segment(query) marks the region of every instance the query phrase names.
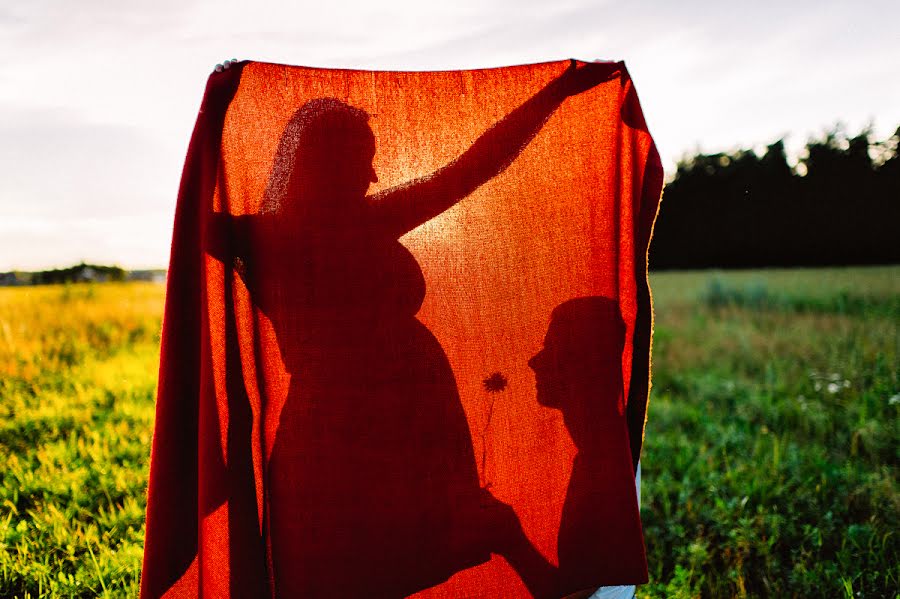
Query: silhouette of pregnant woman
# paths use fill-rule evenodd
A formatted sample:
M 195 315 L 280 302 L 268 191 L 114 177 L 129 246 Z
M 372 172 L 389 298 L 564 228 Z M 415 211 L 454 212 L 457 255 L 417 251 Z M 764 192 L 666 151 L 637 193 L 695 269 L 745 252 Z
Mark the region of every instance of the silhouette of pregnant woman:
M 243 216 L 213 213 L 206 251 L 238 269 L 256 305 L 272 322 L 290 384 L 267 469 L 271 563 L 278 597 L 401 597 L 440 583 L 458 571 L 483 563 L 497 552 L 512 565 L 535 596 L 544 596 L 555 587 L 555 571 L 529 544 L 513 511 L 480 487 L 471 437 L 451 366 L 438 340 L 415 316 L 425 296 L 425 281 L 416 259 L 397 239 L 448 209 L 509 166 L 565 98 L 582 92 L 618 74 L 610 64 L 588 64 L 576 68 L 574 61 L 566 71 L 484 133 L 462 155 L 434 173 L 373 195 L 366 195 L 369 185 L 378 180 L 372 164 L 377 145 L 365 112 L 333 98 L 312 99 L 297 110 L 281 136 L 260 213 Z

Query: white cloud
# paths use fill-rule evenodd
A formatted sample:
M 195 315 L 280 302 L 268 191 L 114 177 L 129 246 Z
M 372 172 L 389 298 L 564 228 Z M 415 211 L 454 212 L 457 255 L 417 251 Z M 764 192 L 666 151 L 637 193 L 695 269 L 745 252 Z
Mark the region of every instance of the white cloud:
M 648 122 L 669 169 L 681 154 L 699 147 L 710 151 L 769 142 L 787 132 L 794 147 L 840 118 L 853 130 L 871 119 L 882 136 L 900 124 L 900 56 L 895 23 L 900 21 L 900 4 L 878 0 L 859 5 L 843 2 L 761 2 L 743 5 L 656 1 L 639 3 L 521 0 L 430 3 L 413 0 L 370 2 L 263 2 L 159 0 L 142 4 L 94 0 L 80 2 L 6 0 L 0 12 L 0 160 L 0 211 L 6 219 L 0 243 L 0 269 L 67 263 L 82 257 L 131 265 L 165 265 L 178 178 L 207 75 L 215 63 L 230 57 L 315 66 L 406 70 L 472 68 L 545 61 L 568 57 L 625 59 L 636 84 Z

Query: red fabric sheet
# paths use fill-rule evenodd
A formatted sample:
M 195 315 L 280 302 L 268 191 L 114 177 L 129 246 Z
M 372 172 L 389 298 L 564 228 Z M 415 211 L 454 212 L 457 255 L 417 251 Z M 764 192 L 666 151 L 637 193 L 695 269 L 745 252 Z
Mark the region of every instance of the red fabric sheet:
M 198 597 L 558 597 L 600 585 L 646 583 L 647 567 L 634 484 L 647 408 L 652 313 L 646 275 L 647 250 L 661 192 L 662 168 L 624 64 L 561 61 L 492 69 L 437 72 L 380 72 L 310 68 L 248 62 L 210 77 L 187 156 L 175 219 L 163 331 L 141 597 Z

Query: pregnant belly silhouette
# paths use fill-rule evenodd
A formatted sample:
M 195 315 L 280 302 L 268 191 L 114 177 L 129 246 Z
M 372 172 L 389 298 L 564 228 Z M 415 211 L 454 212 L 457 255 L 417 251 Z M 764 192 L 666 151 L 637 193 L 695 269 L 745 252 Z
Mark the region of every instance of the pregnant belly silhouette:
M 455 572 L 489 560 L 489 552 L 460 529 L 464 521 L 477 518 L 481 497 L 470 434 L 451 367 L 436 337 L 413 316 L 424 295 L 424 281 L 412 256 L 396 240 L 393 248 L 375 248 L 374 255 L 389 258 L 373 273 L 373 263 L 351 269 L 357 287 L 368 291 L 352 300 L 344 295 L 327 298 L 339 285 L 319 285 L 318 294 L 328 303 L 294 311 L 291 327 L 304 338 L 284 360 L 292 375 L 289 394 L 281 415 L 269 468 L 272 552 L 276 587 L 282 596 L 346 597 L 351 596 L 403 596 L 444 581 Z

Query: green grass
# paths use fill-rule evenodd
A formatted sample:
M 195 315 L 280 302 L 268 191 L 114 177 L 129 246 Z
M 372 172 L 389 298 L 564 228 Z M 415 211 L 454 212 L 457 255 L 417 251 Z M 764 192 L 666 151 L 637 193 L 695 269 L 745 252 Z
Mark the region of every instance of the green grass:
M 642 513 L 652 581 L 638 590 L 641 597 L 895 597 L 900 584 L 900 496 L 897 483 L 900 443 L 900 332 L 900 267 L 815 270 L 666 273 L 651 276 L 656 310 L 652 393 L 642 471 Z M 164 287 L 151 284 L 108 284 L 61 287 L 0 288 L 0 525 L 0 597 L 136 596 L 143 539 L 143 518 Z
M 651 583 L 638 592 L 645 597 L 745 596 L 802 597 L 894 597 L 900 585 L 900 497 L 897 489 L 900 392 L 898 365 L 900 268 L 758 271 L 726 273 L 665 273 L 652 276 L 656 311 L 652 393 L 642 466 L 642 516 L 649 553 Z
M 0 289 L 0 481 L 0 597 L 54 597 L 137 596 L 142 553 L 145 495 L 158 357 L 158 337 L 163 300 L 163 287 L 150 284 L 108 284 Z

